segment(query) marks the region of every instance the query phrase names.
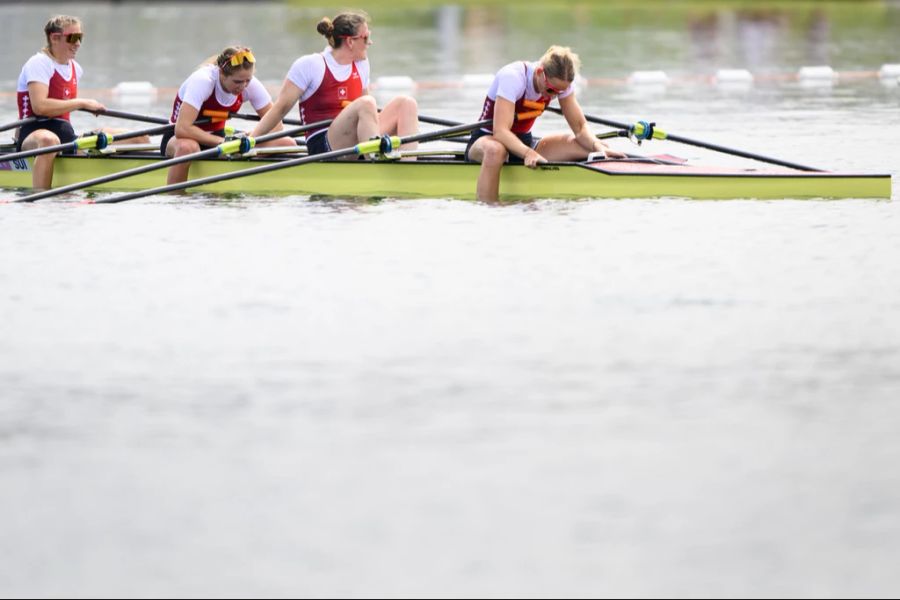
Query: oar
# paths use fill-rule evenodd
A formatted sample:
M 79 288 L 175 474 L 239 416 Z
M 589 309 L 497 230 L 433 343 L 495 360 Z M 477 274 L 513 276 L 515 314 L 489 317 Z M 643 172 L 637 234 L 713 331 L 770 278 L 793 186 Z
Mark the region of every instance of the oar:
M 652 125 L 642 121 L 632 125 L 585 114 L 586 119 L 591 122 L 626 130 L 634 134 L 640 139 L 651 139 L 669 140 L 699 147 L 723 153 L 804 171 L 813 172 L 819 172 L 823 170 L 744 151 L 668 133 Z M 561 109 L 553 106 L 546 109 L 558 114 L 562 114 Z
M 164 124 L 169 123 L 169 119 L 165 118 L 148 116 L 127 112 L 109 109 L 102 111 L 92 111 L 80 109 L 98 116 L 101 115 L 117 118 L 127 119 L 151 123 Z M 26 125 L 36 121 L 44 119 L 49 120 L 49 118 L 32 116 L 23 119 L 0 125 L 0 131 L 4 131 Z
M 5 131 L 11 129 L 17 128 L 31 123 L 37 120 L 37 117 L 32 116 L 17 120 L 6 124 L 0 125 L 0 131 Z
M 156 117 L 116 110 L 108 109 L 101 111 L 93 111 L 82 109 L 84 112 L 88 112 L 95 115 L 100 116 L 100 115 L 109 117 L 140 121 L 144 122 L 162 124 L 167 124 L 170 122 L 168 118 Z
M 238 113 L 222 111 L 205 110 L 201 114 L 216 121 L 222 121 L 233 118 L 254 121 L 258 121 L 262 118 L 259 115 L 247 113 Z M 424 123 L 432 124 L 447 127 L 454 127 L 462 124 L 462 122 L 449 120 L 435 117 L 431 117 L 424 115 L 419 115 L 418 120 Z M 302 121 L 295 119 L 285 118 L 281 121 L 287 125 L 303 125 Z
M 141 130 L 128 131 L 116 134 L 109 134 L 101 132 L 91 136 L 80 137 L 71 142 L 8 154 L 0 155 L 0 161 L 6 162 L 18 159 L 65 151 L 70 151 L 74 152 L 91 149 L 102 150 L 114 141 L 129 139 L 146 135 L 148 136 L 162 133 L 173 128 L 175 124 L 167 124 Z
M 255 139 L 247 137 L 234 139 L 220 144 L 213 148 L 190 154 L 165 160 L 80 182 L 28 195 L 14 200 L 14 202 L 30 202 L 114 181 L 187 162 L 203 158 L 219 156 L 239 152 L 243 153 L 248 151 L 256 144 L 287 136 L 291 136 L 310 128 L 326 126 L 330 124 L 331 120 L 325 120 L 302 127 L 286 129 L 268 134 Z
M 356 146 L 310 156 L 272 163 L 220 175 L 216 175 L 127 194 L 91 201 L 95 203 L 116 203 L 162 193 L 170 192 L 268 172 L 305 164 L 350 156 L 381 152 L 386 153 L 397 149 L 404 144 L 428 141 L 461 133 L 489 124 L 492 120 L 485 120 L 440 130 L 403 137 L 393 136 L 385 136 L 357 144 Z
M 224 121 L 233 118 L 254 121 L 260 121 L 261 117 L 257 114 L 245 113 L 238 113 L 222 111 L 204 110 L 202 116 L 208 117 L 214 121 Z M 284 118 L 281 122 L 287 125 L 305 125 L 301 120 L 288 118 Z
M 439 125 L 449 127 L 460 125 L 461 123 L 456 121 L 423 115 L 418 115 L 419 120 L 426 123 Z M 604 139 L 618 137 L 628 137 L 628 131 L 623 129 L 614 131 L 606 132 L 596 134 L 595 138 Z M 452 138 L 444 140 L 461 143 L 468 143 L 469 139 L 464 137 L 462 138 Z

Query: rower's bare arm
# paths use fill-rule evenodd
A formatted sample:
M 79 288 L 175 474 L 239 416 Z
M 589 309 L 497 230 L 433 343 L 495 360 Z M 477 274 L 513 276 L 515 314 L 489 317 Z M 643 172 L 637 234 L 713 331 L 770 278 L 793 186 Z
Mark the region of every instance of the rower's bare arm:
M 502 143 L 509 152 L 523 159 L 528 163 L 531 154 L 535 155 L 534 161 L 540 161 L 547 162 L 537 152 L 522 142 L 511 130 L 516 117 L 515 112 L 515 103 L 498 96 L 495 104 L 493 122 L 493 137 Z
M 565 98 L 559 98 L 559 103 L 564 117 L 571 130 L 575 135 L 576 140 L 580 146 L 589 152 L 600 150 L 594 142 L 601 143 L 595 139 L 590 129 L 581 107 L 573 93 Z
M 270 108 L 264 115 L 260 113 L 262 117 L 260 121 L 250 134 L 255 138 L 273 131 L 276 127 L 281 125 L 282 120 L 302 96 L 303 91 L 287 78 L 283 84 L 277 98 Z
M 566 120 L 575 136 L 577 143 L 589 153 L 594 152 L 603 152 L 606 156 L 614 158 L 625 158 L 626 154 L 612 149 L 594 135 L 574 94 L 559 99 L 560 107 Z
M 185 102 L 182 102 L 176 122 L 174 130 L 175 137 L 185 139 L 192 139 L 202 145 L 211 146 L 216 146 L 223 141 L 221 138 L 203 130 L 194 124 L 199 115 L 199 109 Z
M 30 82 L 28 85 L 29 97 L 34 114 L 46 117 L 56 117 L 75 110 L 86 110 L 96 112 L 106 111 L 106 107 L 98 101 L 87 98 L 76 98 L 69 100 L 65 100 L 49 98 L 49 87 L 45 84 L 38 82 Z
M 271 111 L 274 105 L 271 101 L 270 103 L 256 111 L 260 117 L 265 117 L 265 115 Z M 273 131 L 281 131 L 283 128 L 283 122 L 280 121 L 274 126 Z

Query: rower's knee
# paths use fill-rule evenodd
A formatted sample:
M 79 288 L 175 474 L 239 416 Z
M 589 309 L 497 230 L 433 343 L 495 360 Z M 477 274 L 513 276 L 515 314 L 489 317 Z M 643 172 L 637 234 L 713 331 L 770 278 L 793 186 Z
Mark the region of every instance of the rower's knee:
M 483 157 L 482 160 L 482 164 L 489 167 L 498 167 L 503 165 L 506 161 L 508 157 L 508 151 L 500 142 L 492 141 L 484 144 L 482 148 Z
M 42 148 L 61 144 L 59 137 L 51 131 L 44 129 L 37 130 L 30 134 L 23 144 L 23 149 L 31 149 Z
M 174 154 L 176 157 L 185 155 L 195 153 L 200 151 L 200 145 L 196 140 L 183 138 L 174 138 L 175 152 Z
M 403 114 L 418 114 L 418 105 L 416 99 L 410 96 L 403 95 L 396 98 L 399 108 Z
M 378 112 L 377 103 L 374 97 L 370 95 L 366 95 L 359 98 L 354 102 L 358 102 L 360 114 L 364 114 L 376 116 Z

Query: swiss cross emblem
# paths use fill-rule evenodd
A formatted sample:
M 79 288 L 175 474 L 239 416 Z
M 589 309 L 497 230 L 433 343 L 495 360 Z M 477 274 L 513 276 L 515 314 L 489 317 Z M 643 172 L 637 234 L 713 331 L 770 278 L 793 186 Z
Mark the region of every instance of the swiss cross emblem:
M 347 97 L 347 88 L 343 87 L 339 87 L 341 88 L 338 88 L 338 97 L 341 99 L 346 99 Z

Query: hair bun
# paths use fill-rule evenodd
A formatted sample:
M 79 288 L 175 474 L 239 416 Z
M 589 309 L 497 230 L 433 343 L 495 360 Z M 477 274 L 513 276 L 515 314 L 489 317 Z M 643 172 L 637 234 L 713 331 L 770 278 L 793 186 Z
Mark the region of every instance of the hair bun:
M 330 18 L 324 16 L 317 25 L 317 31 L 322 35 L 328 38 L 332 37 L 334 30 L 334 26 Z

